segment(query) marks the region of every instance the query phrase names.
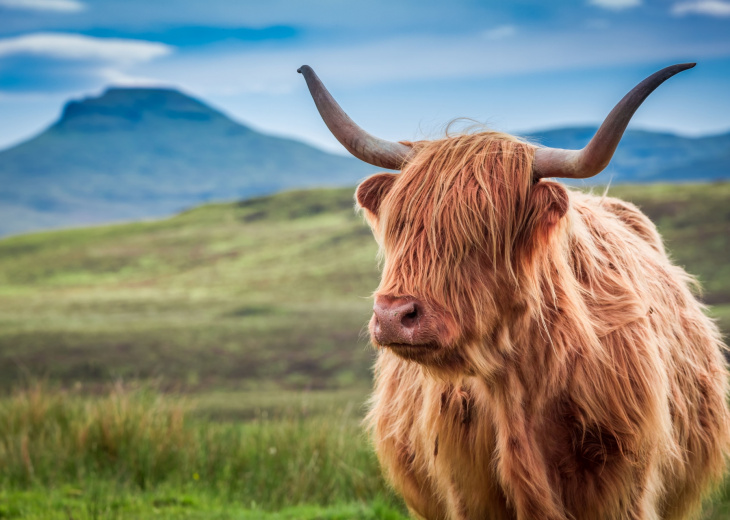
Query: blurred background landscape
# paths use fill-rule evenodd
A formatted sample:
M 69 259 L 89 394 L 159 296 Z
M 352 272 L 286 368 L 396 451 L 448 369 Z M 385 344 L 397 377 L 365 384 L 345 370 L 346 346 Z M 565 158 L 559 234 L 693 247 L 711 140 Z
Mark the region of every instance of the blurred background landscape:
M 642 78 L 667 65 L 688 60 L 700 63 L 662 86 L 639 110 L 607 171 L 578 188 L 633 201 L 656 223 L 674 260 L 700 280 L 703 300 L 727 337 L 730 327 L 730 3 L 725 1 L 596 0 L 545 4 L 530 0 L 492 5 L 457 0 L 447 9 L 436 2 L 369 2 L 368 6 L 276 1 L 264 6 L 241 2 L 111 2 L 100 0 L 0 0 L 0 327 L 0 518 L 249 518 L 292 519 L 407 518 L 403 503 L 385 486 L 361 425 L 375 358 L 365 333 L 379 276 L 375 241 L 353 206 L 354 186 L 376 170 L 346 155 L 320 120 L 296 67 L 309 62 L 356 121 L 372 133 L 391 140 L 439 139 L 450 121 L 462 116 L 552 147 L 582 148 L 613 105 Z M 707 507 L 707 519 L 730 516 L 728 490 Z

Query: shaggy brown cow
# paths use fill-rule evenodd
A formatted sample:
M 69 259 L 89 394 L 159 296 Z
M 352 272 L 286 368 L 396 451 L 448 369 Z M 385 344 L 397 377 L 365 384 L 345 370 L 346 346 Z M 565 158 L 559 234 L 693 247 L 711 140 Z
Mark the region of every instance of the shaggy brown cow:
M 373 175 L 357 188 L 357 199 L 381 248 L 384 275 L 376 293 L 370 333 L 378 352 L 375 389 L 369 418 L 378 455 L 388 477 L 415 516 L 430 519 L 672 519 L 696 516 L 706 495 L 722 477 L 729 444 L 726 372 L 718 329 L 692 294 L 693 279 L 669 260 L 655 227 L 635 206 L 617 199 L 572 191 L 544 177 L 590 177 L 607 165 L 631 116 L 645 98 L 667 78 L 693 64 L 665 68 L 640 84 L 616 106 L 586 149 L 574 151 L 539 148 L 508 135 L 492 132 L 455 136 L 432 142 L 388 143 L 363 132 L 341 111 L 309 66 L 301 69 L 326 124 L 353 154 L 370 163 L 403 172 Z

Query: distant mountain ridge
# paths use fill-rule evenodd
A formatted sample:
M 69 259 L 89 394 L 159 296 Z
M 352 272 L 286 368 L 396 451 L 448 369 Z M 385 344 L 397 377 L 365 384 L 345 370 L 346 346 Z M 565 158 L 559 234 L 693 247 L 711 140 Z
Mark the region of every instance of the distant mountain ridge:
M 599 176 L 591 181 L 604 184 L 610 181 L 614 183 L 692 182 L 706 182 L 730 178 L 730 132 L 718 135 L 698 137 L 688 137 L 667 133 L 638 130 L 628 130 L 624 135 L 618 148 L 608 168 Z M 527 136 L 534 142 L 546 146 L 571 149 L 579 149 L 586 145 L 597 131 L 597 127 L 572 127 L 534 132 Z
M 173 89 L 147 88 L 110 88 L 101 95 L 67 103 L 59 120 L 40 135 L 0 153 L 0 236 L 40 229 L 164 216 L 207 201 L 245 198 L 294 188 L 352 185 L 376 169 L 353 158 L 330 154 L 295 140 L 265 135 L 238 123 L 200 101 Z M 730 134 L 695 138 L 632 129 L 626 133 L 608 170 L 594 181 L 601 183 L 710 181 L 730 178 Z M 564 148 L 580 148 L 594 135 L 596 128 L 581 127 L 532 132 L 528 137 L 537 143 Z
M 298 141 L 262 134 L 236 122 L 199 101 L 172 89 L 129 88 L 111 88 L 99 97 L 68 102 L 58 121 L 41 134 L 17 146 L 0 152 L 0 235 L 38 229 L 163 216 L 210 200 L 238 199 L 298 187 L 338 186 L 354 184 L 375 169 L 352 158 L 330 154 Z

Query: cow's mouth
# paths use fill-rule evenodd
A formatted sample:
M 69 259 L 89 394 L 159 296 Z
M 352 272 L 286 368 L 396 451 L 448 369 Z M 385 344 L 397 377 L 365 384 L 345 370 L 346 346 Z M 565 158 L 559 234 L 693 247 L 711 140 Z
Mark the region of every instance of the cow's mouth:
M 435 343 L 412 344 L 408 343 L 389 343 L 387 344 L 379 344 L 380 348 L 388 349 L 400 358 L 416 362 L 425 362 L 433 357 L 439 349 L 439 345 Z
M 386 348 L 390 348 L 396 350 L 406 349 L 421 350 L 435 350 L 439 348 L 437 344 L 433 343 L 416 344 L 404 343 L 391 343 L 387 344 L 382 344 L 381 346 Z

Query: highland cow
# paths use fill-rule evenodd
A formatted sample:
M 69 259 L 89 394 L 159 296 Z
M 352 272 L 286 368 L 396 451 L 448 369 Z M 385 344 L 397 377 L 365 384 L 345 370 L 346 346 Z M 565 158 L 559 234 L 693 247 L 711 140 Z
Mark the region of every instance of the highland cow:
M 668 67 L 644 80 L 615 107 L 584 150 L 543 149 L 503 133 L 483 132 L 412 143 L 391 143 L 368 135 L 347 117 L 308 66 L 300 68 L 326 124 L 345 147 L 363 161 L 402 172 L 374 174 L 358 187 L 356 198 L 381 248 L 383 271 L 369 328 L 377 353 L 375 389 L 368 418 L 381 466 L 415 517 L 429 519 L 677 519 L 697 516 L 704 500 L 723 475 L 729 440 L 726 370 L 720 333 L 693 294 L 694 279 L 670 261 L 653 223 L 629 202 L 570 190 L 547 177 L 588 178 L 605 169 L 634 111 L 661 82 L 694 64 Z

